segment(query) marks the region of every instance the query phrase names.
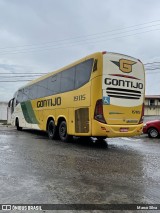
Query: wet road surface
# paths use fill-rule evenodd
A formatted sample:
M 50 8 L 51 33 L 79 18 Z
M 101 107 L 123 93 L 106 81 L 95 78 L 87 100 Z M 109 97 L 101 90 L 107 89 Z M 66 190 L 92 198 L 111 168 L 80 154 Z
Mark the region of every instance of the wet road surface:
M 150 139 L 146 136 L 130 138 L 121 138 L 107 139 L 107 143 L 105 142 L 99 144 L 95 143 L 91 140 L 81 139 L 83 140 L 76 139 L 71 143 L 66 143 L 59 141 L 52 141 L 47 138 L 46 134 L 36 131 L 31 130 L 17 131 L 14 127 L 8 126 L 0 126 L 0 184 L 1 188 L 0 197 L 1 203 L 44 203 L 55 204 L 78 203 L 82 204 L 86 203 L 97 204 L 135 204 L 139 203 L 154 204 L 160 203 L 160 139 Z

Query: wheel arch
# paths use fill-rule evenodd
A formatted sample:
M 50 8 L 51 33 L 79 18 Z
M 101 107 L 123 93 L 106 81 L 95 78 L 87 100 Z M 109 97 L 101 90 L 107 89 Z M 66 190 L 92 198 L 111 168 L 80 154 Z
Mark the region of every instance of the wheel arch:
M 61 117 L 60 115 L 56 121 L 55 117 L 50 115 L 51 116 L 48 116 L 46 124 L 46 129 L 47 131 L 47 127 L 48 125 L 50 120 L 53 120 L 55 123 L 58 128 L 59 126 L 62 121 L 66 121 L 67 124 L 67 121 L 66 117 L 62 116 Z
M 52 115 L 48 116 L 46 124 L 46 131 L 48 126 L 48 125 L 51 119 L 52 120 L 55 122 L 55 120 L 54 116 L 50 116 Z
M 57 127 L 59 127 L 59 126 L 62 121 L 66 121 L 67 124 L 67 119 L 63 116 L 59 116 L 57 120 Z
M 158 129 L 156 127 L 152 126 L 150 126 L 147 131 L 148 134 L 150 130 L 153 129 L 157 130 L 157 131 L 160 135 L 160 131 L 158 131 Z
M 15 126 L 17 126 L 17 121 L 19 121 L 19 119 L 16 115 L 15 120 Z

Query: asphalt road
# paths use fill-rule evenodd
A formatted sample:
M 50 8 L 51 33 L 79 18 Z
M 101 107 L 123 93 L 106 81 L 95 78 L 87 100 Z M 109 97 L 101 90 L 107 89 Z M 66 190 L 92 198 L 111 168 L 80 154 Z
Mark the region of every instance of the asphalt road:
M 81 139 L 76 139 L 71 143 L 66 143 L 59 141 L 52 141 L 47 138 L 46 134 L 37 131 L 29 130 L 18 131 L 14 128 L 10 126 L 0 126 L 0 199 L 1 203 L 16 203 L 20 204 L 33 203 L 66 204 L 68 203 L 73 204 L 77 203 L 82 204 L 137 204 L 141 203 L 152 204 L 156 204 L 160 203 L 160 139 L 150 139 L 146 136 L 130 138 L 118 138 L 108 139 L 104 142 L 99 144 L 91 140 Z

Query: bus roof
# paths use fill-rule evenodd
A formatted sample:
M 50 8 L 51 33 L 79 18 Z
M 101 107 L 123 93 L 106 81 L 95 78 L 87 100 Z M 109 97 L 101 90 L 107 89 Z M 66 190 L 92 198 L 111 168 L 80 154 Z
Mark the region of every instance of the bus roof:
M 65 69 L 67 69 L 71 67 L 76 65 L 77 64 L 82 62 L 90 58 L 92 58 L 96 56 L 96 55 L 100 55 L 101 54 L 102 56 L 102 52 L 97 52 L 92 54 L 91 54 L 87 56 L 75 61 L 75 62 L 72 63 L 62 67 L 62 68 L 59 69 L 48 73 L 49 74 L 42 75 L 42 76 L 31 81 L 24 86 L 20 87 L 18 90 L 22 89 L 29 86 L 33 84 L 49 77 L 53 75 L 54 74 L 56 74 L 64 70 Z
M 99 54 L 99 56 L 101 55 L 102 56 L 104 54 L 114 54 L 130 57 L 133 59 L 137 60 L 139 59 L 126 55 L 120 53 L 110 52 L 102 51 L 104 52 L 96 52 L 86 56 L 72 63 L 62 67 L 62 68 L 59 69 L 48 73 L 49 74 L 42 75 L 42 76 L 31 81 L 25 85 L 19 88 L 18 90 L 19 90 L 34 84 L 35 83 L 47 78 L 64 70 L 64 68 L 67 69 L 71 67 L 76 65 L 77 64 L 82 62 L 90 58 L 97 57 Z

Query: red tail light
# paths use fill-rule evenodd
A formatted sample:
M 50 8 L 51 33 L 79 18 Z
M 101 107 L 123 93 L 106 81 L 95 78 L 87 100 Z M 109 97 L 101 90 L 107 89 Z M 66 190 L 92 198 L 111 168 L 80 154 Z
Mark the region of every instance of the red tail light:
M 139 124 L 143 123 L 144 113 L 144 104 L 143 102 L 142 108 L 141 117 L 139 121 Z
M 98 121 L 106 124 L 106 122 L 104 118 L 103 111 L 103 104 L 102 99 L 98 99 L 100 100 L 97 100 L 95 108 L 94 117 L 94 119 Z

